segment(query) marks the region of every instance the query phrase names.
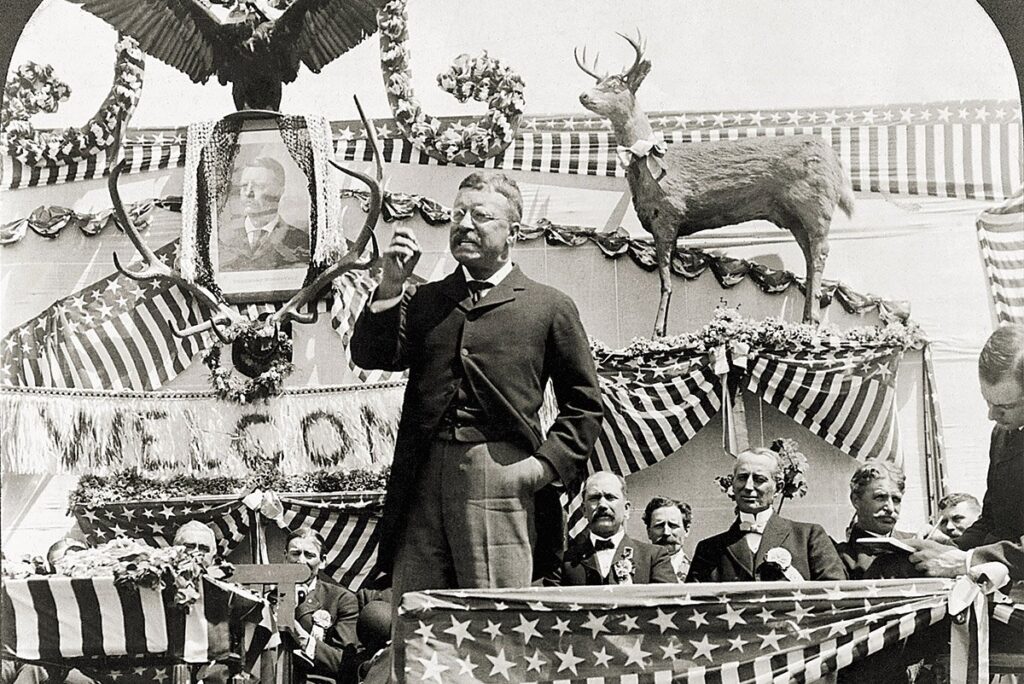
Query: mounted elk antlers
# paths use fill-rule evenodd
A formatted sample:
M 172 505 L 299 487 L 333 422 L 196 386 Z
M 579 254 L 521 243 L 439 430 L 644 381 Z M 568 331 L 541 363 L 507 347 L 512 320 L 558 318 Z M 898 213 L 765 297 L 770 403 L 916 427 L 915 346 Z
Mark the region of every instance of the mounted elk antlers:
M 233 355 L 238 370 L 252 377 L 264 372 L 278 355 L 279 342 L 293 321 L 305 324 L 314 323 L 318 317 L 315 307 L 312 312 L 300 311 L 304 306 L 314 301 L 335 278 L 348 271 L 370 268 L 380 254 L 373 232 L 380 216 L 383 199 L 381 184 L 383 173 L 382 159 L 373 126 L 356 99 L 356 104 L 367 133 L 375 164 L 375 176 L 370 176 L 328 160 L 333 167 L 365 184 L 369 190 L 369 205 L 366 218 L 357 237 L 344 257 L 329 265 L 277 310 L 254 321 L 241 314 L 210 289 L 183 277 L 181 272 L 163 262 L 147 244 L 126 212 L 119 192 L 118 181 L 126 162 L 120 159 L 111 169 L 108 180 L 108 188 L 113 204 L 116 220 L 142 258 L 142 267 L 134 270 L 122 265 L 116 253 L 112 256 L 116 267 L 126 277 L 140 281 L 159 279 L 169 281 L 195 297 L 209 313 L 209 318 L 194 326 L 172 331 L 181 338 L 211 330 L 222 344 L 236 343 Z M 367 259 L 360 258 L 369 243 L 372 251 Z M 263 112 L 269 116 L 280 116 L 272 112 Z M 115 147 L 113 153 L 115 160 L 118 151 Z

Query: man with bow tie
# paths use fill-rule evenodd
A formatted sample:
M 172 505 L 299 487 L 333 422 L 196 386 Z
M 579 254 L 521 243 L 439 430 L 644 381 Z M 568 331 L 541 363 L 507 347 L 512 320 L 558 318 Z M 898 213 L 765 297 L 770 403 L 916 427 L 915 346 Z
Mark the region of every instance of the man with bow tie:
M 234 271 L 270 270 L 291 267 L 305 268 L 309 259 L 309 232 L 286 222 L 279 213 L 279 205 L 285 189 L 286 179 L 284 167 L 272 157 L 259 157 L 242 169 L 237 186 L 242 213 L 241 220 L 220 226 L 218 233 L 218 262 L 221 270 Z
M 556 572 L 544 580 L 545 585 L 566 586 L 624 584 L 672 583 L 677 581 L 670 552 L 667 548 L 632 539 L 625 532 L 624 526 L 632 507 L 626 496 L 626 485 L 622 477 L 610 472 L 597 472 L 589 477 L 583 486 L 583 509 L 588 522 L 587 533 L 566 551 Z
M 700 541 L 695 550 L 687 581 L 718 582 L 787 579 L 792 581 L 807 580 L 844 580 L 845 574 L 842 563 L 831 540 L 822 527 L 816 524 L 791 521 L 773 513 L 773 501 L 781 486 L 782 473 L 778 455 L 769 449 L 757 448 L 740 453 L 734 465 L 732 488 L 738 514 L 737 519 L 727 531 Z
M 380 529 L 379 570 L 392 572 L 394 602 L 406 591 L 445 588 L 523 587 L 543 570 L 542 562 L 557 560 L 564 536 L 556 483 L 567 486 L 575 483 L 599 433 L 603 411 L 593 358 L 576 307 L 568 295 L 529 279 L 512 261 L 512 246 L 519 234 L 523 202 L 516 183 L 503 174 L 473 173 L 461 182 L 451 215 L 449 245 L 459 267 L 444 279 L 415 287 L 408 281 L 421 254 L 414 232 L 400 225 L 382 256 L 382 282 L 356 324 L 350 347 L 354 362 L 364 368 L 410 371 Z M 546 435 L 541 428 L 539 414 L 550 379 L 558 411 Z
M 335 682 L 353 667 L 358 645 L 356 630 L 359 613 L 359 604 L 356 594 L 343 587 L 328 582 L 318 576 L 325 564 L 322 537 L 307 527 L 289 534 L 286 543 L 285 558 L 287 562 L 307 566 L 310 571 L 308 580 L 296 586 L 296 602 L 294 644 L 297 648 L 295 662 L 299 681 L 316 682 Z

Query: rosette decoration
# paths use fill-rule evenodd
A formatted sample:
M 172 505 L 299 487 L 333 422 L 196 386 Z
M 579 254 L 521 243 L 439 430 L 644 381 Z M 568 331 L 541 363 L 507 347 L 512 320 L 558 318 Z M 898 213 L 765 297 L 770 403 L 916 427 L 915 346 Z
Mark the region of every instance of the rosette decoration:
M 488 103 L 488 111 L 477 121 L 468 125 L 443 121 L 424 112 L 415 98 L 411 80 L 406 0 L 390 0 L 378 12 L 382 71 L 387 94 L 396 122 L 403 134 L 417 149 L 442 162 L 472 165 L 502 152 L 514 139 L 524 108 L 524 81 L 514 70 L 484 52 L 476 58 L 466 54 L 458 56 L 447 71 L 437 76 L 438 85 L 461 102 L 474 100 Z
M 113 83 L 108 94 L 94 116 L 82 128 L 68 128 L 59 132 L 36 131 L 30 122 L 30 117 L 39 112 L 52 113 L 71 93 L 70 88 L 54 76 L 52 66 L 27 63 L 19 67 L 9 78 L 5 86 L 3 107 L 0 111 L 0 144 L 8 155 L 29 166 L 57 166 L 80 162 L 93 157 L 116 142 L 119 122 L 126 124 L 138 103 L 144 72 L 144 58 L 135 40 L 123 36 L 115 45 L 116 56 Z

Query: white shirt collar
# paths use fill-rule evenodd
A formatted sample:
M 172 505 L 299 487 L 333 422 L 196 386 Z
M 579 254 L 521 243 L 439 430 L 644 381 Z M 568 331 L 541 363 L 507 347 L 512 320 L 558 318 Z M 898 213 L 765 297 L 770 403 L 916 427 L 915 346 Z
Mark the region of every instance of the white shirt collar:
M 495 286 L 499 284 L 510 274 L 513 268 L 513 261 L 508 261 L 488 278 L 483 281 L 490 283 Z M 472 276 L 464 265 L 460 265 L 465 281 L 478 280 Z
M 625 530 L 620 528 L 620 530 L 610 537 L 608 538 L 614 545 L 611 551 L 615 551 L 621 542 L 625 534 Z M 597 536 L 591 532 L 589 535 L 592 544 L 596 544 L 596 540 L 604 540 L 605 538 Z
M 244 226 L 247 236 L 251 236 L 253 233 L 260 232 L 272 232 L 279 220 L 279 216 L 275 215 L 269 222 L 262 226 L 258 226 L 253 223 L 249 217 L 246 217 L 244 221 Z
M 768 508 L 756 514 L 757 515 L 744 512 L 739 512 L 739 520 L 742 522 L 756 523 L 760 525 L 766 524 L 774 512 L 772 507 L 768 507 Z
M 307 597 L 315 591 L 317 580 L 314 576 L 308 583 L 296 585 L 296 592 L 305 591 Z
M 602 577 L 608 577 L 614 556 L 625 535 L 625 529 L 621 529 L 609 538 L 612 543 L 614 548 L 601 550 L 595 553 L 595 557 Z M 604 539 L 590 532 L 590 538 L 592 545 L 599 539 Z

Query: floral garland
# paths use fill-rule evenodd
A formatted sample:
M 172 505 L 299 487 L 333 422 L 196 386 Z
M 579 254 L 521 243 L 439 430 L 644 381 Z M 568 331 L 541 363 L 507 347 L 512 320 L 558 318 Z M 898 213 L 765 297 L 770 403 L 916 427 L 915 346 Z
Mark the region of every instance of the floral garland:
M 465 54 L 457 57 L 448 70 L 437 77 L 439 86 L 463 103 L 471 99 L 488 103 L 488 112 L 476 122 L 468 125 L 444 122 L 425 113 L 414 97 L 409 59 L 406 0 L 390 0 L 377 12 L 380 32 L 381 64 L 386 91 L 397 124 L 406 138 L 418 149 L 443 162 L 471 165 L 502 152 L 513 140 L 524 109 L 524 82 L 518 74 L 499 60 L 489 57 L 485 51 L 475 58 Z
M 780 438 L 772 442 L 769 448 L 779 454 L 780 471 L 777 475 L 777 491 L 781 495 L 778 509 L 780 513 L 785 500 L 803 497 L 808 493 L 808 486 L 805 474 L 809 464 L 805 455 L 798 450 L 799 446 L 796 440 L 785 438 Z M 715 478 L 722 492 L 732 498 L 734 494 L 732 487 L 733 483 L 733 474 L 727 474 Z
M 295 369 L 291 359 L 293 345 L 290 336 L 281 329 L 269 334 L 277 336 L 273 357 L 266 370 L 255 377 L 242 380 L 234 370 L 224 367 L 221 363 L 222 344 L 215 345 L 204 354 L 203 360 L 210 371 L 210 383 L 217 397 L 224 400 L 245 404 L 267 399 L 281 394 L 284 380 Z M 247 321 L 238 324 L 227 331 L 226 336 L 242 348 L 251 347 L 266 336 L 268 328 L 261 321 Z
M 698 353 L 708 352 L 730 344 L 741 343 L 753 349 L 786 350 L 806 350 L 810 348 L 832 349 L 853 346 L 916 348 L 923 344 L 922 332 L 916 324 L 895 319 L 887 321 L 881 326 L 866 326 L 842 330 L 805 323 L 795 323 L 772 317 L 761 320 L 744 319 L 736 309 L 719 308 L 712 321 L 701 330 L 663 338 L 636 338 L 624 349 L 612 350 L 596 340 L 591 340 L 591 347 L 595 358 L 621 360 L 679 351 Z
M 76 488 L 69 493 L 69 505 L 93 507 L 105 505 L 114 502 L 160 500 L 201 496 L 222 496 L 239 495 L 257 489 L 280 492 L 311 493 L 380 491 L 385 488 L 391 468 L 376 470 L 355 469 L 341 472 L 324 470 L 288 475 L 269 465 L 255 470 L 244 478 L 219 476 L 203 477 L 184 475 L 165 480 L 148 477 L 134 468 L 123 469 L 107 476 L 87 475 L 80 477 Z
M 4 105 L 0 113 L 0 146 L 11 156 L 28 166 L 60 166 L 89 159 L 116 142 L 118 125 L 128 121 L 139 99 L 144 69 L 143 54 L 134 39 L 122 37 L 115 46 L 116 56 L 114 80 L 110 91 L 94 116 L 82 128 L 68 128 L 61 132 L 44 132 L 35 130 L 28 119 L 37 112 L 55 112 L 59 104 L 70 96 L 70 88 L 54 76 L 51 65 L 40 65 L 30 62 L 20 66 L 8 80 L 4 90 Z

